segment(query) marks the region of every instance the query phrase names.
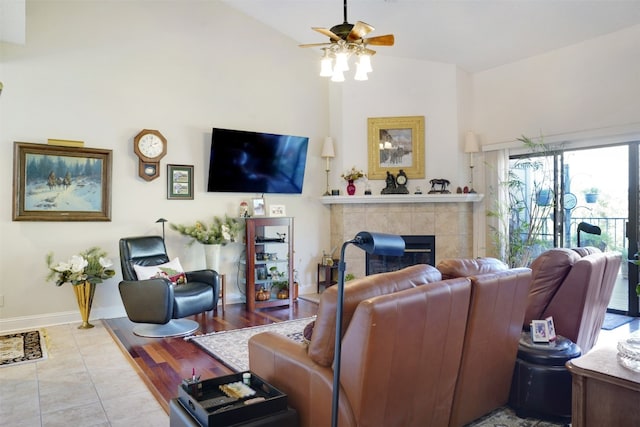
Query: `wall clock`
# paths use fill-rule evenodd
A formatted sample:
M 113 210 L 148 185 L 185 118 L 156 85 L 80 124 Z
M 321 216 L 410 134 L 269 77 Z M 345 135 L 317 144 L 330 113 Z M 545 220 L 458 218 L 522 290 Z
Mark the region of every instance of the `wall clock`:
M 134 138 L 134 152 L 139 158 L 139 176 L 145 180 L 150 181 L 156 178 L 160 175 L 160 171 L 159 164 L 161 159 L 166 155 L 167 147 L 167 140 L 158 130 L 142 129 Z

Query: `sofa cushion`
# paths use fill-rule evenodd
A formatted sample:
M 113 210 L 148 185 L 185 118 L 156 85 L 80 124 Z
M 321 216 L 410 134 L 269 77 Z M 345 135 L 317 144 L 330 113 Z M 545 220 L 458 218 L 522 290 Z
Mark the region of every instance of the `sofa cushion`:
M 598 248 L 591 246 L 587 246 L 585 247 L 578 247 L 570 248 L 574 251 L 583 257 L 586 256 L 596 253 L 601 253 L 602 251 Z
M 174 284 L 182 284 L 186 283 L 186 276 L 178 258 L 175 258 L 169 262 L 163 264 L 151 266 L 142 266 L 134 264 L 133 266 L 139 281 L 140 280 L 145 280 L 157 278 L 167 278 Z
M 537 320 L 542 319 L 542 314 L 573 266 L 581 257 L 576 251 L 564 248 L 554 248 L 546 251 L 536 258 L 531 264 L 532 274 L 532 282 L 528 298 L 527 307 L 523 326 L 527 331 L 532 320 Z
M 487 258 L 453 259 L 442 260 L 437 266 L 437 268 L 441 273 L 443 279 L 447 279 L 461 277 L 468 277 L 508 270 L 509 266 L 497 258 L 485 257 Z
M 441 280 L 441 273 L 431 265 L 421 264 L 408 267 L 398 271 L 377 274 L 350 281 L 345 284 L 343 306 L 343 331 L 346 331 L 355 310 L 359 303 L 364 300 L 372 297 L 389 294 L 421 285 Z M 328 367 L 332 364 L 334 356 L 338 286 L 331 286 L 322 293 L 313 332 L 312 340 L 309 345 L 308 354 L 311 359 L 322 366 Z

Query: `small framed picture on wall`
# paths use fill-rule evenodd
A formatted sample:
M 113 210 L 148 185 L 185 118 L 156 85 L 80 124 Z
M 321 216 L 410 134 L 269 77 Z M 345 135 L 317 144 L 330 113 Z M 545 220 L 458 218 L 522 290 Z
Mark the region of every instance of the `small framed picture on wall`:
M 175 199 L 192 200 L 194 199 L 193 190 L 193 177 L 194 165 L 183 165 L 167 164 L 167 175 L 168 179 L 167 188 L 167 199 Z
M 285 205 L 271 205 L 269 206 L 270 216 L 273 217 L 282 217 L 286 216 L 286 210 Z
M 253 201 L 253 216 L 265 216 L 266 214 L 266 210 L 264 198 L 254 198 Z

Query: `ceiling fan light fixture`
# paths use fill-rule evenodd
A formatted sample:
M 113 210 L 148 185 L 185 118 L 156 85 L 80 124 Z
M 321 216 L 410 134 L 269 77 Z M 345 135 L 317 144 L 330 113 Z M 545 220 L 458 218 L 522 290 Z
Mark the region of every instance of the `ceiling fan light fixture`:
M 368 73 L 373 71 L 371 64 L 371 57 L 370 55 L 366 53 L 358 54 L 359 60 L 358 64 L 364 73 Z
M 349 71 L 349 67 L 348 60 L 349 54 L 345 51 L 340 51 L 336 53 L 336 59 L 335 68 L 343 72 L 344 71 Z
M 332 75 L 331 80 L 333 82 L 341 82 L 345 81 L 344 72 L 336 67 L 334 67 L 334 71 Z
M 366 47 L 370 44 L 374 46 L 393 46 L 395 41 L 393 34 L 371 37 L 364 37 L 375 29 L 374 27 L 362 21 L 358 21 L 354 24 L 350 24 L 347 19 L 347 0 L 343 0 L 344 22 L 330 28 L 320 27 L 312 27 L 313 30 L 329 38 L 328 42 L 321 43 L 303 44 L 298 46 L 305 48 L 322 46 L 324 52 L 321 61 L 320 76 L 327 77 L 331 76 L 331 80 L 335 82 L 345 81 L 344 72 L 349 70 L 348 60 L 352 56 L 358 56 L 354 80 L 368 80 L 368 73 L 372 72 L 371 57 L 376 52 Z M 335 64 L 332 63 L 335 58 Z
M 328 50 L 325 49 L 325 54 L 322 59 L 321 62 L 321 67 L 320 76 L 325 77 L 331 77 L 333 74 L 333 61 L 330 55 Z
M 364 81 L 368 80 L 368 76 L 364 66 L 359 61 L 356 65 L 356 72 L 354 78 L 354 80 L 360 81 Z

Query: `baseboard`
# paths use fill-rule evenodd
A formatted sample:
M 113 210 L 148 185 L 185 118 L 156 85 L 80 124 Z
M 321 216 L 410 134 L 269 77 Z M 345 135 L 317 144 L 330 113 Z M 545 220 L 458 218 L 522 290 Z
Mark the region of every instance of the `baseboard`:
M 0 319 L 0 332 L 6 332 L 37 328 L 68 323 L 81 322 L 79 311 L 65 311 L 67 312 L 50 313 L 39 315 L 17 317 L 5 319 Z M 126 316 L 123 306 L 115 307 L 95 308 L 91 311 L 90 320 L 122 317 Z

